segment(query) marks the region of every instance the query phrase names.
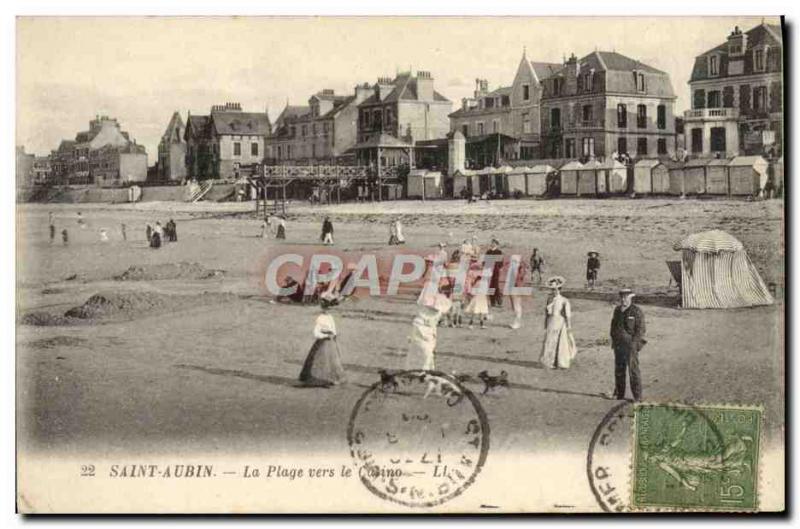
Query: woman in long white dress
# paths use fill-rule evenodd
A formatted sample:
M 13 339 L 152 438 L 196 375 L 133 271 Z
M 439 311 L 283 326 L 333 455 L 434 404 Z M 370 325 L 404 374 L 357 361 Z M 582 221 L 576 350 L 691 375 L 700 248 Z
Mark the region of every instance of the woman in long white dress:
M 569 300 L 562 295 L 560 290 L 565 281 L 561 276 L 555 276 L 547 280 L 547 286 L 551 289 L 551 293 L 547 300 L 545 311 L 545 336 L 540 357 L 540 363 L 545 367 L 553 369 L 565 369 L 569 368 L 577 353 L 571 330 L 571 308 Z
M 430 371 L 435 370 L 435 363 L 434 356 L 437 340 L 437 330 L 440 319 L 451 309 L 451 301 L 444 295 L 440 293 L 427 293 L 423 290 L 423 294 L 418 301 L 419 309 L 412 322 L 412 330 L 409 336 L 409 345 L 406 360 L 406 370 L 423 370 Z

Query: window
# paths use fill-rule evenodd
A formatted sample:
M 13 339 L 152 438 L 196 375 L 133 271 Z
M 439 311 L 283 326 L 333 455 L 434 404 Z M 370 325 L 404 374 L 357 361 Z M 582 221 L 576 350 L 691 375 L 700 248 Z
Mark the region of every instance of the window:
M 290 129 L 290 135 L 291 137 L 295 137 L 296 133 L 296 128 L 295 126 L 291 126 Z
M 582 139 L 582 155 L 585 157 L 589 157 L 594 156 L 594 138 L 586 137 Z
M 252 142 L 251 145 L 251 156 L 258 156 L 259 150 L 259 144 L 255 142 Z
M 234 142 L 233 145 L 233 155 L 236 156 L 241 156 L 241 143 L 239 142 Z
M 313 159 L 314 158 L 316 157 L 316 144 L 312 144 L 311 147 L 312 151 L 311 155 Z
M 283 154 L 282 150 L 282 146 L 279 145 L 277 148 L 277 158 L 280 159 L 282 158 L 282 154 Z
M 560 95 L 562 91 L 563 85 L 563 79 L 561 78 L 554 78 L 552 81 L 552 87 L 553 95 Z
M 645 92 L 646 90 L 645 79 L 644 74 L 635 71 L 632 73 L 633 77 L 634 85 L 639 92 Z
M 560 108 L 552 108 L 550 112 L 550 126 L 551 130 L 557 130 L 561 128 L 561 119 Z M 524 115 L 527 117 L 527 114 Z
M 693 153 L 697 154 L 702 153 L 703 149 L 703 128 L 692 128 L 691 131 L 691 149 Z
M 711 76 L 715 76 L 719 75 L 719 59 L 717 55 L 713 55 L 709 57 L 709 73 Z
M 637 141 L 637 156 L 646 156 L 647 154 L 647 138 L 638 138 Z
M 469 125 L 467 124 L 463 124 L 462 127 L 462 133 L 464 137 L 468 137 L 469 135 Z
M 576 154 L 576 146 L 574 138 L 569 138 L 565 140 L 565 158 L 575 158 Z
M 619 128 L 627 128 L 627 109 L 625 104 L 617 104 L 617 123 Z
M 306 137 L 308 132 L 308 130 L 307 125 L 302 125 L 302 130 L 301 128 L 302 133 L 302 137 Z
M 731 86 L 726 86 L 723 90 L 723 94 L 722 98 L 723 102 L 723 108 L 734 108 L 734 88 Z
M 582 120 L 585 126 L 586 125 L 590 124 L 593 118 L 593 108 L 591 104 L 586 104 L 588 105 L 583 105 L 582 110 Z
M 751 89 L 750 85 L 744 84 L 746 85 L 740 85 L 739 90 L 739 107 L 742 112 L 746 112 L 750 110 L 751 93 Z
M 666 155 L 667 153 L 667 142 L 665 138 L 661 138 L 657 140 L 657 151 L 659 155 Z
M 707 108 L 721 108 L 721 93 L 717 90 L 709 91 L 707 95 Z
M 376 109 L 373 113 L 373 127 L 378 129 L 382 128 L 382 113 L 380 109 Z
M 503 107 L 510 106 L 510 99 L 508 95 L 504 95 L 502 96 L 501 97 L 501 104 Z
M 484 133 L 484 123 L 482 122 L 478 122 L 477 125 L 477 134 L 479 135 L 483 135 Z
M 317 127 L 315 122 L 313 125 L 312 123 L 312 136 L 316 136 L 317 132 Z
M 699 89 L 694 91 L 693 98 L 693 109 L 701 109 L 705 108 L 705 90 Z
M 323 130 L 324 134 L 327 134 L 329 131 L 329 124 L 328 122 L 324 122 L 323 125 Z
M 637 128 L 647 128 L 647 107 L 643 104 L 639 104 L 637 107 Z
M 657 128 L 662 130 L 666 128 L 666 109 L 665 105 L 657 105 Z
M 617 150 L 618 154 L 623 154 L 627 153 L 628 150 L 627 145 L 627 138 L 625 137 L 619 137 L 617 140 Z
M 754 63 L 753 67 L 755 71 L 759 72 L 764 71 L 764 49 L 755 49 L 753 52 L 753 59 Z
M 494 133 L 498 133 L 500 132 L 499 121 L 497 120 L 493 120 L 492 125 L 492 132 Z
M 392 110 L 391 108 L 387 108 L 385 112 L 386 116 L 385 117 L 385 122 L 387 125 L 391 125 L 393 118 L 392 114 Z
M 752 106 L 753 110 L 758 112 L 766 110 L 766 86 L 760 86 L 753 89 L 753 97 Z
M 523 92 L 523 100 L 527 102 L 530 98 L 530 87 L 527 83 L 522 86 Z
M 710 147 L 712 152 L 726 152 L 726 142 L 725 127 L 712 127 L 710 131 Z

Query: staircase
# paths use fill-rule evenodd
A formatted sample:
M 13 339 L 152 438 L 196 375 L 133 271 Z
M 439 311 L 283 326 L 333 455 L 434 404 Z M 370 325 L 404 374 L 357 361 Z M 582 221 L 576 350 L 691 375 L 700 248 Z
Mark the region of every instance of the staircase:
M 204 196 L 210 191 L 213 186 L 213 182 L 210 181 L 200 182 L 198 189 L 190 196 L 189 201 L 195 203 L 203 199 Z

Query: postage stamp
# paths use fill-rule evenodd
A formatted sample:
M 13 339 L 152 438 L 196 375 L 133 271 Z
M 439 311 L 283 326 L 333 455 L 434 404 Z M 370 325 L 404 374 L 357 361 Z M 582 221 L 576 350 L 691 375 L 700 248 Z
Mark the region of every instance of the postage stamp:
M 348 441 L 359 478 L 366 488 L 380 498 L 410 507 L 432 507 L 446 502 L 463 493 L 474 481 L 485 463 L 489 448 L 489 426 L 486 415 L 478 399 L 453 377 L 441 373 L 417 371 L 404 371 L 393 374 L 391 378 L 375 384 L 366 391 L 354 407 L 348 428 Z
M 759 452 L 763 408 L 755 406 L 658 404 L 645 403 L 634 405 L 634 446 L 632 476 L 632 506 L 634 510 L 693 510 L 758 511 Z

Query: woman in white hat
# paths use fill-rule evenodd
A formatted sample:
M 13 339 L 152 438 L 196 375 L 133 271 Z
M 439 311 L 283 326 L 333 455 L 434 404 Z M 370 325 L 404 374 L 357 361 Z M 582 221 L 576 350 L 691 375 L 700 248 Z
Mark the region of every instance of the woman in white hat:
M 571 329 L 571 308 L 569 300 L 562 295 L 560 291 L 565 282 L 564 277 L 555 276 L 548 279 L 546 283 L 547 287 L 551 289 L 551 293 L 548 298 L 545 309 L 545 336 L 539 362 L 545 367 L 553 369 L 561 368 L 565 369 L 569 368 L 576 355 L 576 348 Z

